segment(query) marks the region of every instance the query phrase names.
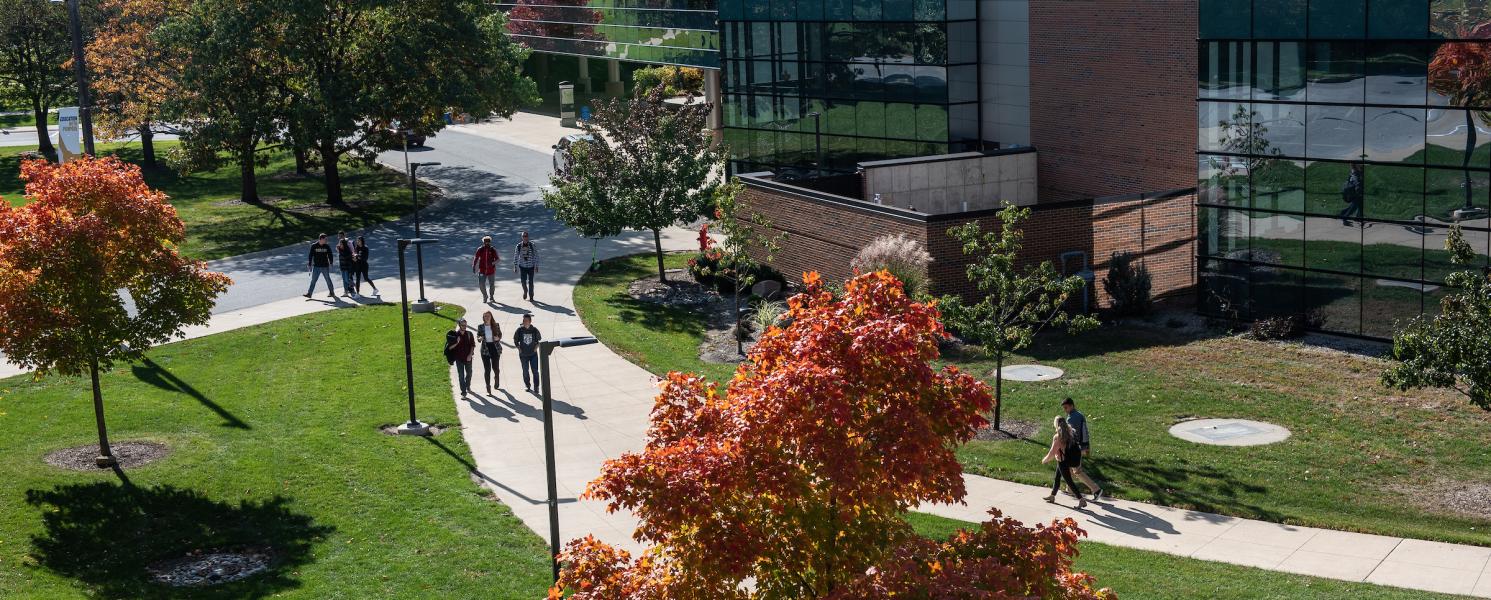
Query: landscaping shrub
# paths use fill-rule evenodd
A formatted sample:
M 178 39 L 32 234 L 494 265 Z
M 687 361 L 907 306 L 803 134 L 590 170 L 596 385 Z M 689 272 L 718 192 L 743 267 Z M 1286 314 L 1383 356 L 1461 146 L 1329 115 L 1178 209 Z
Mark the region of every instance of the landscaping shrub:
M 1106 291 L 1112 300 L 1112 313 L 1121 316 L 1141 316 L 1150 312 L 1152 305 L 1151 296 L 1152 278 L 1146 266 L 1141 262 L 1136 261 L 1136 256 L 1128 252 L 1116 252 L 1111 255 L 1109 269 L 1103 283 Z
M 770 301 L 764 300 L 759 302 L 753 312 L 751 321 L 755 331 L 765 332 L 771 325 L 776 325 L 787 310 L 786 304 L 781 301 Z
M 880 236 L 860 250 L 851 263 L 851 267 L 857 269 L 862 273 L 886 270 L 902 282 L 907 295 L 914 298 L 921 296 L 928 291 L 928 282 L 927 267 L 932 258 L 923 245 L 904 234 Z
M 665 85 L 665 94 L 669 96 L 678 96 L 690 93 L 702 93 L 704 82 L 704 76 L 702 70 L 695 68 L 671 66 L 658 66 L 638 69 L 633 72 L 635 90 L 649 91 L 661 84 Z
M 699 284 L 708 287 L 715 285 L 715 280 L 721 269 L 720 262 L 722 258 L 722 252 L 715 248 L 711 248 L 701 252 L 688 260 L 688 271 Z
M 1319 329 L 1324 326 L 1326 319 L 1319 311 L 1312 310 L 1308 312 L 1265 318 L 1253 322 L 1249 331 L 1250 336 L 1258 340 L 1273 340 L 1292 339 L 1301 337 L 1312 329 Z

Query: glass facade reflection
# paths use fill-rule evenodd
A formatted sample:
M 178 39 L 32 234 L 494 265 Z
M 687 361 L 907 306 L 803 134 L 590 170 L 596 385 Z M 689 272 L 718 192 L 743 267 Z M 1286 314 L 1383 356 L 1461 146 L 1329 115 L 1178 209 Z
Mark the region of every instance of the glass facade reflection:
M 495 5 L 507 14 L 509 31 L 515 39 L 539 52 L 609 58 L 641 62 L 715 68 L 719 66 L 716 0 L 518 0 L 514 2 L 500 2 Z
M 782 173 L 810 169 L 821 158 L 824 171 L 852 172 L 859 161 L 940 154 L 978 148 L 979 133 L 978 32 L 975 0 L 721 0 L 719 10 L 722 46 L 722 101 L 724 108 L 724 136 L 736 160 L 732 167 L 739 172 L 766 170 Z
M 1201 0 L 1198 99 L 1198 192 L 1200 300 L 1203 313 L 1246 320 L 1314 311 L 1323 318 L 1324 331 L 1373 337 L 1391 337 L 1398 321 L 1437 311 L 1446 275 L 1454 270 L 1443 247 L 1451 224 L 1460 223 L 1484 266 L 1491 266 L 1491 228 L 1486 214 L 1491 205 L 1491 0 Z

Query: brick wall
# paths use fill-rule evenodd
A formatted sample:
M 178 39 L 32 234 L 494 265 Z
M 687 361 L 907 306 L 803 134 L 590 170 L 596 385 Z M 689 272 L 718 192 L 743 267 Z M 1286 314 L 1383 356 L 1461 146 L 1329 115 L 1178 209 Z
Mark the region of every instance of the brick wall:
M 930 272 L 934 294 L 974 292 L 964 273 L 965 263 L 960 246 L 946 234 L 948 229 L 973 218 L 986 230 L 999 227 L 995 210 L 957 215 L 933 216 L 869 206 L 862 202 L 745 177 L 744 210 L 766 216 L 773 228 L 790 236 L 771 263 L 794 280 L 806 271 L 817 271 L 830 281 L 845 279 L 851 275 L 849 264 L 859 249 L 880 235 L 903 233 L 927 245 L 934 259 Z M 1031 263 L 1048 260 L 1058 265 L 1061 253 L 1077 250 L 1087 252 L 1097 281 L 1093 287 L 1097 307 L 1108 306 L 1101 285 L 1111 253 L 1121 250 L 1141 254 L 1154 279 L 1152 294 L 1156 297 L 1188 293 L 1194 285 L 1194 196 L 1186 192 L 1108 201 L 1079 201 L 1036 205 L 1025 225 L 1025 259 Z
M 1042 203 L 1189 188 L 1195 186 L 1197 30 L 1197 0 L 1030 0 L 1031 142 L 1040 152 L 1038 179 Z

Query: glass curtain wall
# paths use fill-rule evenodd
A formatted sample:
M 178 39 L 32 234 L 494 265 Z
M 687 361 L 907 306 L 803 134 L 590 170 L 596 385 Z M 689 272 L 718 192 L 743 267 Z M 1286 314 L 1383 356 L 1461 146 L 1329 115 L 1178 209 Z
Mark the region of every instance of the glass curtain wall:
M 1438 310 L 1446 275 L 1454 270 L 1444 246 L 1451 224 L 1461 224 L 1483 267 L 1491 265 L 1487 213 L 1491 189 L 1491 0 L 1201 0 L 1198 99 L 1198 187 L 1200 302 L 1203 313 L 1244 320 L 1309 313 L 1321 331 L 1378 338 L 1390 337 L 1402 321 Z
M 514 2 L 499 2 L 495 5 L 507 14 L 509 31 L 515 39 L 535 50 L 547 53 L 609 58 L 640 62 L 712 68 L 718 68 L 718 35 L 715 0 L 518 0 Z
M 814 173 L 820 164 L 823 172 L 853 172 L 858 161 L 963 152 L 978 147 L 979 100 L 977 7 L 974 0 L 724 0 L 719 3 L 725 138 L 735 159 L 732 167 L 738 172 L 769 170 L 785 176 Z

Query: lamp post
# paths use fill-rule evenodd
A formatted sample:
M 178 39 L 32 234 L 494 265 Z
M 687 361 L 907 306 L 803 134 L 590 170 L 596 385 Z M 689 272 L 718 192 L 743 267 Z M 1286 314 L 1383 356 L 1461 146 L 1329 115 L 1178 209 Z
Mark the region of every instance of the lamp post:
M 433 239 L 398 239 L 399 268 L 401 293 L 401 308 L 403 327 L 409 415 L 407 422 L 398 427 L 397 432 L 402 435 L 429 435 L 429 425 L 418 421 L 416 414 L 415 394 L 412 363 L 412 348 L 409 321 L 409 305 L 406 280 L 406 272 L 405 251 L 409 245 L 414 245 L 417 250 L 424 245 L 438 242 Z
M 560 570 L 558 556 L 560 551 L 557 489 L 550 376 L 549 356 L 556 348 L 578 346 L 597 343 L 597 338 L 587 336 L 562 338 L 540 342 L 540 381 L 542 396 L 542 408 L 544 416 L 544 428 L 550 531 L 551 563 L 553 580 L 557 583 Z
M 408 169 L 411 192 L 414 208 L 415 232 L 415 238 L 418 239 L 422 237 L 417 186 L 417 169 L 426 166 L 440 166 L 440 162 L 414 162 L 408 164 Z M 416 253 L 417 271 L 419 286 L 419 297 L 412 307 L 415 312 L 433 312 L 433 304 L 425 298 L 425 293 L 422 262 L 422 245 L 416 243 Z M 407 163 L 407 133 L 405 139 L 405 154 Z
M 814 118 L 815 126 L 815 146 L 816 152 L 815 177 L 822 177 L 823 161 L 823 156 L 821 142 L 821 113 L 815 111 L 807 114 L 807 116 Z
M 79 6 L 79 0 L 49 0 L 54 3 L 65 3 L 69 12 L 70 30 L 79 108 L 79 116 L 85 153 L 91 156 L 95 154 L 94 139 L 91 112 L 92 105 L 87 75 Z

